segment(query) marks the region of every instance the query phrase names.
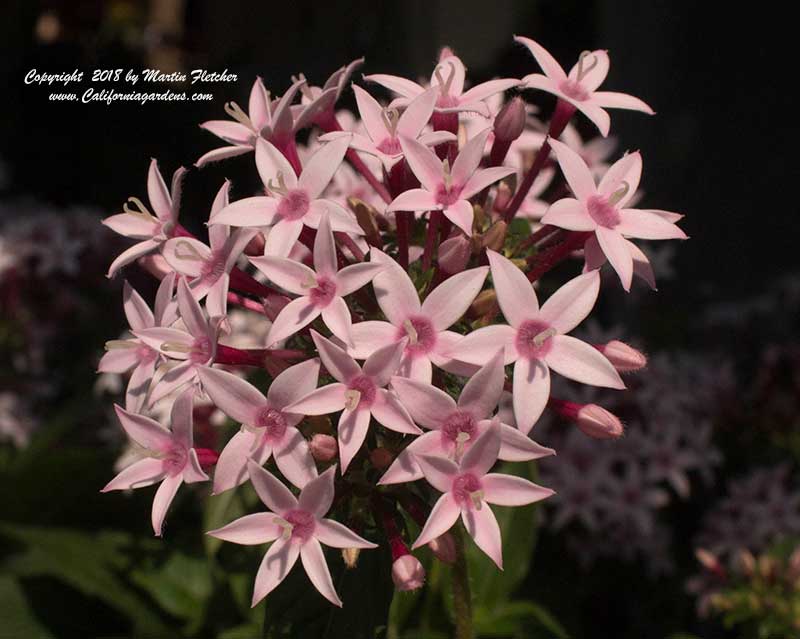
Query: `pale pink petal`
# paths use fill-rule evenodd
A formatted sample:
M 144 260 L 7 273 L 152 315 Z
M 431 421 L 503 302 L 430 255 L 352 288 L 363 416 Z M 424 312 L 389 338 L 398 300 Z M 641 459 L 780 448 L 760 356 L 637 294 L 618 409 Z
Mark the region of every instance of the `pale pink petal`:
M 342 474 L 345 473 L 352 459 L 357 454 L 363 443 L 367 433 L 370 421 L 370 411 L 365 408 L 356 408 L 355 412 L 345 409 L 340 416 L 337 429 L 339 453 Z
M 421 435 L 422 431 L 414 425 L 411 417 L 396 395 L 385 389 L 377 389 L 376 399 L 370 408 L 372 415 L 381 425 L 393 431 L 408 434 Z
M 442 434 L 438 431 L 434 430 L 419 436 L 400 453 L 378 482 L 379 485 L 387 485 L 415 481 L 424 477 L 421 469 L 416 461 L 416 455 L 444 455 L 445 451 L 442 445 Z
M 99 361 L 98 368 L 98 372 L 123 374 L 139 364 L 138 345 L 132 342 L 131 347 L 125 348 L 114 348 L 106 352 Z
M 285 290 L 296 295 L 308 295 L 311 288 L 317 286 L 317 279 L 316 274 L 313 270 L 301 263 L 284 257 L 279 257 L 272 255 L 249 258 L 250 263 L 265 275 L 272 283 Z
M 133 371 L 128 381 L 125 400 L 126 404 L 126 410 L 133 412 L 140 412 L 144 405 L 158 363 L 158 359 L 145 363 L 140 363 Z
M 497 300 L 505 318 L 510 325 L 515 328 L 520 326 L 523 322 L 535 316 L 539 309 L 537 297 L 532 285 L 522 271 L 512 262 L 497 252 L 487 249 L 487 254 L 492 273 L 493 285 L 497 295 Z
M 465 199 L 461 199 L 443 209 L 442 212 L 447 219 L 460 229 L 468 236 L 472 236 L 472 228 L 474 220 L 474 212 L 472 204 Z
M 254 135 L 253 131 L 241 123 L 227 120 L 214 120 L 203 122 L 199 127 L 209 132 L 225 141 L 238 146 L 247 145 L 251 151 L 250 141 Z
M 440 536 L 449 530 L 456 523 L 461 510 L 450 493 L 444 493 L 434 505 L 432 510 L 419 536 L 413 545 L 414 550 L 421 547 Z
M 455 375 L 462 377 L 470 377 L 476 373 L 480 367 L 477 365 L 464 362 L 454 358 L 453 353 L 456 346 L 463 339 L 463 335 L 450 331 L 442 331 L 437 334 L 437 339 L 432 351 L 428 352 L 428 357 L 433 365 Z
M 477 169 L 482 159 L 486 145 L 486 141 L 491 131 L 491 127 L 484 129 L 472 137 L 462 148 L 455 159 L 451 168 L 451 176 L 454 187 L 461 186 L 463 189 Z M 468 199 L 473 193 L 462 193 L 462 199 Z
M 196 373 L 197 367 L 190 361 L 185 361 L 171 369 L 159 379 L 157 383 L 151 389 L 149 398 L 149 402 L 151 406 L 172 393 L 176 391 L 184 385 L 191 382 L 196 379 Z
M 228 205 L 209 218 L 209 225 L 226 225 L 242 227 L 257 227 L 270 225 L 276 222 L 277 216 L 278 200 L 272 197 L 262 196 L 256 196 L 239 200 Z
M 200 276 L 205 262 L 211 255 L 211 251 L 208 246 L 193 238 L 177 237 L 169 240 L 162 245 L 161 254 L 167 262 L 177 273 L 194 278 Z
M 652 214 L 659 216 L 665 220 L 674 224 L 678 222 L 686 216 L 682 214 L 663 210 L 653 209 L 646 209 L 646 211 Z
M 489 506 L 485 505 L 479 509 L 472 508 L 461 512 L 462 520 L 468 533 L 474 540 L 477 546 L 493 560 L 501 571 L 503 567 L 502 552 L 502 544 L 500 528 L 493 512 Z
M 570 336 L 558 335 L 551 338 L 551 348 L 544 358 L 548 366 L 553 370 L 567 378 L 583 383 L 598 386 L 623 390 L 625 386 L 618 373 L 606 357 L 591 345 Z
M 323 518 L 324 519 L 318 519 L 315 525 L 314 536 L 318 541 L 325 545 L 336 548 L 375 548 L 376 544 L 372 543 L 361 537 L 337 521 Z
M 644 280 L 652 290 L 657 290 L 654 272 L 650 263 L 647 257 L 636 245 L 629 241 L 625 240 L 631 254 L 633 262 L 633 274 Z
M 619 276 L 624 289 L 629 292 L 631 286 L 633 270 L 633 264 L 632 257 L 625 240 L 620 233 L 615 230 L 598 226 L 596 230 L 596 234 L 598 242 L 606 257 Z
M 192 418 L 193 402 L 195 393 L 192 389 L 188 389 L 175 399 L 172 407 L 170 416 L 172 433 L 174 440 L 186 448 L 192 448 L 193 444 L 193 422 Z
M 345 138 L 340 138 L 327 143 L 314 153 L 304 167 L 299 179 L 299 187 L 305 190 L 311 199 L 316 199 L 327 186 L 344 158 L 349 145 L 349 140 Z
M 505 167 L 493 167 L 476 171 L 468 180 L 464 185 L 460 195 L 461 199 L 468 199 L 492 184 L 514 173 L 516 169 Z
M 329 468 L 322 474 L 307 483 L 301 491 L 298 503 L 300 508 L 304 509 L 312 513 L 317 518 L 321 518 L 329 511 L 333 501 L 334 495 L 334 477 L 336 470 L 336 465 Z
M 279 470 L 290 482 L 299 488 L 303 488 L 306 484 L 317 476 L 317 469 L 307 441 L 303 435 L 295 427 L 287 430 L 281 442 L 273 447 L 273 455 Z
M 467 472 L 472 472 L 480 476 L 486 474 L 491 468 L 497 460 L 501 444 L 501 434 L 499 422 L 492 425 L 474 441 L 462 458 L 460 466 L 461 470 Z
M 286 412 L 307 415 L 324 415 L 336 412 L 342 410 L 345 405 L 345 393 L 347 386 L 341 383 L 333 383 L 319 388 L 313 391 L 286 407 Z
M 434 86 L 411 101 L 403 112 L 398 121 L 396 128 L 397 134 L 405 136 L 412 139 L 417 139 L 425 126 L 430 120 L 439 92 Z M 387 129 L 384 124 L 384 131 Z
M 113 215 L 102 220 L 102 224 L 119 234 L 128 237 L 136 239 L 145 239 L 153 237 L 157 233 L 159 225 L 155 221 L 126 213 Z
M 468 411 L 477 419 L 482 419 L 488 416 L 497 406 L 502 392 L 505 379 L 504 370 L 504 352 L 501 344 L 495 355 L 473 376 L 467 382 L 464 386 L 458 401 L 458 406 L 461 410 Z
M 600 278 L 599 271 L 590 271 L 572 279 L 558 289 L 542 306 L 538 317 L 562 334 L 570 332 L 588 316 L 594 306 L 598 296 L 600 287 Z
M 422 304 L 421 311 L 431 322 L 437 331 L 443 331 L 459 320 L 467 310 L 481 289 L 489 270 L 486 266 L 471 269 L 450 277 L 440 284 L 430 293 Z
M 421 307 L 418 295 L 414 285 L 404 269 L 394 260 L 382 252 L 374 248 L 370 251 L 371 261 L 386 265 L 386 268 L 375 277 L 372 282 L 378 304 L 390 323 L 399 327 L 409 316 L 419 314 Z
M 426 90 L 423 87 L 412 81 L 402 77 L 384 74 L 373 74 L 364 76 L 364 80 L 376 83 L 406 98 L 412 99 Z
M 539 65 L 546 75 L 554 80 L 559 81 L 566 79 L 567 76 L 563 69 L 548 51 L 537 42 L 529 38 L 521 36 L 515 36 L 513 40 L 527 47 L 536 60 Z
M 321 361 L 327 370 L 334 378 L 345 384 L 362 373 L 361 368 L 347 353 L 332 342 L 315 331 L 311 330 L 311 335 L 315 345 L 319 353 Z
M 286 577 L 296 562 L 300 552 L 300 545 L 279 537 L 269 548 L 260 565 L 255 581 L 252 602 L 253 607 L 277 587 Z
M 595 229 L 597 225 L 588 214 L 585 203 L 572 198 L 564 198 L 550 205 L 545 214 L 541 220 L 542 224 L 547 224 L 568 230 L 579 231 L 591 231 Z
M 319 359 L 310 359 L 288 368 L 273 379 L 267 391 L 267 398 L 271 406 L 280 410 L 314 390 L 317 386 L 320 364 Z
M 303 220 L 297 220 L 279 219 L 277 223 L 271 228 L 267 234 L 264 252 L 265 256 L 287 257 L 295 245 L 303 228 Z
M 443 143 L 450 142 L 457 142 L 457 138 L 454 134 L 447 131 L 429 131 L 431 132 L 423 133 L 417 137 L 418 141 L 426 146 L 436 146 Z
M 272 325 L 267 336 L 266 342 L 268 347 L 291 336 L 310 323 L 319 316 L 321 310 L 311 302 L 309 298 L 305 297 L 300 297 L 291 302 L 281 310 Z
M 433 86 L 439 84 L 439 76 L 450 82 L 449 89 L 449 95 L 454 96 L 460 96 L 462 93 L 466 74 L 466 70 L 462 61 L 456 55 L 450 55 L 440 60 L 431 76 L 430 83 Z
M 181 475 L 165 477 L 156 492 L 154 498 L 151 515 L 151 521 L 155 535 L 160 537 L 162 534 L 163 523 L 167 512 L 180 486 L 183 482 Z
M 174 345 L 184 348 L 191 348 L 194 341 L 193 337 L 185 331 L 177 329 L 160 327 L 154 327 L 135 331 L 135 335 L 141 339 L 144 343 L 154 350 L 164 353 L 174 359 L 184 359 L 188 358 L 188 353 L 178 350 L 173 350 L 165 346 Z
M 403 136 L 398 136 L 406 160 L 412 171 L 425 189 L 435 193 L 443 181 L 444 173 L 442 163 L 436 155 L 429 148 L 413 139 Z
M 257 77 L 251 89 L 248 104 L 248 114 L 255 128 L 260 131 L 268 122 L 269 118 L 269 105 L 270 97 L 265 87 L 261 78 Z
M 126 490 L 139 488 L 148 486 L 161 480 L 165 477 L 164 463 L 162 459 L 148 458 L 144 458 L 134 463 L 123 470 L 103 488 L 101 492 L 107 492 L 113 490 Z
M 373 141 L 378 144 L 388 136 L 387 126 L 383 117 L 383 107 L 366 91 L 362 88 L 354 84 L 353 89 L 355 96 L 361 119 L 368 134 Z
M 257 435 L 249 430 L 242 429 L 231 438 L 221 452 L 214 470 L 213 493 L 217 494 L 238 486 L 248 479 L 247 462 L 253 452 L 256 445 Z
M 520 80 L 512 79 L 495 79 L 477 85 L 471 88 L 462 94 L 459 100 L 459 104 L 469 104 L 475 102 L 482 101 L 496 94 L 518 86 L 520 85 Z
M 363 262 L 347 266 L 339 271 L 335 277 L 337 285 L 337 293 L 343 297 L 352 293 L 361 288 L 374 279 L 377 274 L 384 270 L 385 267 L 380 263 L 374 262 Z
M 604 108 L 616 108 L 640 111 L 652 115 L 655 113 L 651 107 L 643 101 L 633 96 L 623 93 L 603 91 L 595 91 L 592 96 L 592 101 Z
M 519 430 L 527 435 L 543 412 L 550 395 L 550 376 L 548 366 L 541 361 L 524 358 L 519 358 L 515 364 L 513 382 L 513 402 L 515 419 Z
M 604 137 L 608 135 L 610 128 L 610 117 L 604 109 L 597 105 L 587 101 L 581 102 L 569 100 L 595 125 Z
M 604 50 L 593 50 L 587 55 L 583 62 L 583 76 L 580 82 L 581 86 L 589 92 L 593 92 L 605 79 L 608 73 L 610 63 L 608 53 Z M 570 79 L 576 80 L 578 73 L 578 66 L 577 62 L 572 68 L 568 75 Z
M 642 160 L 639 152 L 634 152 L 625 155 L 611 166 L 603 176 L 598 186 L 598 192 L 609 197 L 621 187 L 625 186 L 627 190 L 621 198 L 617 200 L 616 209 L 624 208 L 637 191 L 642 171 Z
M 183 481 L 188 484 L 193 483 L 208 481 L 209 479 L 208 475 L 202 469 L 197 453 L 196 449 L 192 448 L 188 452 L 188 457 L 187 462 L 182 472 Z
M 517 428 L 500 423 L 501 437 L 501 444 L 498 458 L 507 461 L 527 461 L 557 454 L 553 449 L 540 445 L 521 432 Z
M 422 471 L 425 478 L 431 486 L 444 493 L 451 490 L 453 481 L 459 472 L 459 466 L 451 460 L 444 457 L 433 456 L 414 453 L 414 458 Z
M 410 189 L 397 196 L 387 207 L 387 212 L 398 211 L 425 211 L 438 209 L 439 205 L 433 193 L 424 189 Z
M 148 193 L 148 198 L 155 214 L 162 222 L 172 221 L 172 199 L 161 174 L 158 168 L 157 161 L 152 159 L 149 167 L 147 187 Z
M 311 201 L 309 209 L 303 220 L 306 225 L 312 228 L 317 228 L 323 215 L 327 213 L 333 232 L 343 232 L 359 236 L 363 235 L 364 231 L 359 225 L 355 216 L 352 212 L 333 201 L 325 199 L 319 199 Z
M 218 529 L 205 533 L 215 538 L 242 545 L 259 545 L 276 540 L 284 530 L 275 523 L 276 515 L 272 513 L 261 512 L 244 516 Z
M 194 298 L 188 284 L 184 278 L 180 278 L 177 287 L 177 297 L 180 316 L 192 336 L 196 338 L 207 336 L 208 327 L 208 323 L 204 314 L 199 304 Z
M 248 382 L 238 376 L 223 370 L 206 367 L 198 367 L 197 372 L 205 392 L 211 399 L 217 408 L 236 421 L 245 424 L 252 425 L 257 422 L 258 412 L 267 405 L 267 401 L 263 394 Z
M 453 412 L 457 409 L 457 404 L 447 393 L 427 383 L 396 376 L 392 378 L 391 385 L 397 394 L 401 402 L 417 424 L 428 428 L 435 429 Z
M 226 273 L 230 273 L 239 258 L 249 243 L 256 235 L 258 231 L 254 229 L 241 229 L 231 234 L 222 247 L 222 251 L 225 256 L 224 268 Z
M 338 267 L 337 263 L 336 248 L 328 214 L 323 213 L 316 235 L 313 248 L 313 259 L 316 272 L 323 276 L 329 277 L 337 272 Z
M 650 240 L 683 239 L 687 239 L 686 234 L 678 227 L 660 216 L 645 210 L 624 209 L 619 212 L 621 220 L 614 230 L 628 237 Z
M 342 602 L 335 590 L 330 573 L 320 543 L 315 539 L 310 539 L 301 546 L 300 555 L 303 566 L 310 580 L 314 586 L 325 598 L 338 607 L 342 607 Z
M 277 176 L 281 175 L 287 188 L 292 189 L 297 187 L 297 177 L 291 165 L 283 154 L 273 145 L 260 137 L 256 142 L 255 157 L 257 170 L 265 187 L 269 188 L 270 182 L 277 184 L 279 180 Z
M 505 355 L 505 365 L 510 364 L 516 360 L 517 354 L 514 344 L 516 332 L 512 327 L 502 324 L 495 324 L 478 329 L 468 334 L 453 347 L 451 351 L 452 357 L 457 360 L 476 365 L 484 365 L 493 357 L 499 347 L 504 347 Z
M 352 344 L 351 328 L 352 324 L 352 320 L 349 309 L 343 298 L 336 296 L 327 306 L 322 309 L 322 319 L 326 325 L 336 337 L 345 342 L 348 346 Z
M 247 464 L 247 469 L 252 485 L 262 502 L 273 512 L 282 516 L 288 511 L 298 508 L 298 501 L 285 485 L 269 472 L 250 459 Z
M 522 79 L 523 87 L 529 89 L 539 89 L 553 94 L 559 97 L 563 97 L 559 89 L 559 83 L 548 77 L 541 74 L 535 73 L 524 76 Z
M 145 416 L 128 412 L 116 404 L 115 411 L 121 425 L 131 439 L 144 448 L 157 452 L 163 452 L 169 449 L 172 440 L 169 432 L 154 420 Z
M 121 268 L 141 257 L 150 253 L 160 246 L 162 242 L 155 240 L 146 240 L 137 243 L 122 252 L 112 263 L 109 268 L 107 275 L 108 279 L 114 277 Z
M 372 378 L 376 386 L 380 388 L 384 387 L 389 381 L 396 371 L 399 366 L 407 341 L 403 340 L 396 343 L 390 343 L 380 348 L 374 352 L 368 357 L 363 366 L 363 373 Z
M 202 155 L 195 163 L 196 167 L 201 168 L 211 163 L 245 154 L 253 151 L 253 147 L 249 144 L 243 145 L 228 146 L 214 149 Z
M 407 353 L 401 361 L 400 367 L 398 370 L 398 376 L 429 384 L 432 378 L 432 363 L 428 356 L 424 354 Z
M 520 506 L 530 504 L 546 498 L 554 494 L 553 490 L 535 484 L 524 478 L 503 474 L 491 473 L 482 478 L 481 482 L 486 502 L 502 506 Z
M 230 276 L 225 272 L 222 276 L 208 288 L 206 300 L 205 304 L 207 313 L 213 318 L 223 318 L 227 316 L 227 297 L 230 286 Z
M 356 359 L 364 359 L 385 345 L 393 342 L 397 340 L 397 328 L 388 322 L 376 321 L 365 321 L 351 325 L 351 334 L 354 346 L 352 348 L 348 348 L 348 352 Z
M 574 151 L 565 144 L 554 139 L 550 139 L 550 144 L 557 158 L 563 173 L 572 191 L 579 200 L 585 200 L 596 193 L 596 188 L 593 176 L 589 168 L 579 154 Z

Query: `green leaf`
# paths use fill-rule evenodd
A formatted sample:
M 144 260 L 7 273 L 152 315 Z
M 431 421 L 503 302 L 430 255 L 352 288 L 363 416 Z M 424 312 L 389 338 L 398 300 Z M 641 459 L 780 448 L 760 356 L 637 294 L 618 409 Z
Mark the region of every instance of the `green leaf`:
M 10 637 L 23 637 L 27 639 L 53 639 L 53 635 L 41 625 L 29 607 L 24 594 L 16 580 L 9 576 L 0 576 L 0 617 L 2 625 L 2 635 Z
M 239 489 L 232 489 L 216 495 L 212 495 L 207 498 L 203 516 L 203 530 L 210 531 L 219 528 L 244 515 L 245 511 Z M 204 534 L 204 544 L 206 552 L 209 558 L 214 557 L 223 543 L 221 539 Z
M 525 636 L 531 638 L 541 636 L 550 639 L 569 639 L 566 631 L 548 611 L 538 604 L 530 601 L 513 601 L 498 606 L 490 611 L 483 607 L 477 608 L 474 612 L 474 622 L 477 635 L 483 637 Z M 537 633 L 536 625 L 541 632 Z

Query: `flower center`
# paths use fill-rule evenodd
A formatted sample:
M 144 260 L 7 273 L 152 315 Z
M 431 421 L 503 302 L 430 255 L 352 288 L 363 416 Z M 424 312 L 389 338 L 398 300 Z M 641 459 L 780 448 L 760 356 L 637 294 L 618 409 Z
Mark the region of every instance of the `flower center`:
M 443 181 L 437 188 L 435 195 L 437 203 L 444 206 L 448 206 L 458 201 L 462 189 L 462 185 L 453 184 L 449 162 L 446 158 L 443 162 Z
M 282 438 L 286 430 L 287 426 L 286 420 L 281 412 L 269 406 L 264 406 L 258 413 L 253 426 L 264 429 L 264 438 L 268 440 L 277 440 Z
M 474 416 L 468 412 L 457 410 L 447 417 L 444 421 L 441 428 L 442 435 L 450 444 L 455 446 L 455 458 L 458 460 L 474 438 L 477 425 Z
M 189 356 L 189 358 L 192 362 L 200 364 L 207 362 L 213 357 L 213 347 L 210 339 L 204 336 L 195 339 L 192 346 Z
M 141 364 L 148 364 L 154 361 L 158 358 L 159 354 L 153 349 L 147 345 L 143 343 L 137 346 L 136 354 L 138 359 Z
M 619 224 L 620 220 L 620 216 L 616 208 L 609 198 L 599 195 L 592 195 L 587 202 L 587 208 L 589 216 L 599 225 L 606 228 L 612 228 Z
M 352 379 L 348 385 L 348 389 L 345 393 L 346 402 L 345 406 L 348 410 L 352 411 L 360 406 L 366 408 L 370 407 L 374 401 L 376 396 L 376 388 L 372 379 L 365 375 L 361 375 Z
M 477 510 L 481 510 L 484 495 L 480 481 L 476 476 L 470 473 L 465 473 L 459 475 L 454 478 L 452 486 L 452 493 L 458 505 L 462 507 L 473 508 Z
M 381 141 L 377 146 L 377 149 L 381 152 L 387 155 L 397 155 L 403 152 L 398 139 L 394 136 L 390 136 Z
M 187 451 L 184 449 L 176 446 L 169 449 L 163 457 L 164 469 L 168 475 L 173 476 L 180 474 L 186 465 L 187 461 Z
M 570 79 L 564 79 L 559 86 L 559 90 L 567 96 L 578 101 L 584 101 L 589 99 L 590 93 L 581 85 L 579 81 Z
M 282 218 L 290 220 L 296 220 L 305 216 L 309 209 L 310 201 L 309 197 L 306 191 L 301 189 L 292 189 L 285 192 L 278 205 L 277 212 Z M 270 185 L 270 190 L 273 190 Z
M 551 347 L 550 338 L 558 333 L 557 331 L 544 322 L 536 320 L 527 320 L 518 328 L 516 338 L 516 346 L 519 353 L 528 358 L 533 359 L 540 359 L 548 353 Z
M 406 353 L 421 354 L 429 352 L 434 346 L 436 342 L 436 332 L 431 322 L 425 317 L 416 316 L 407 318 L 403 323 L 396 337 L 396 341 L 408 336 L 408 343 L 406 347 Z
M 307 541 L 312 537 L 315 526 L 315 519 L 313 515 L 307 511 L 300 509 L 296 509 L 287 512 L 283 517 L 276 516 L 274 522 L 283 529 L 282 537 L 285 541 L 291 539 L 303 543 Z
M 310 289 L 309 296 L 313 304 L 319 307 L 327 307 L 336 295 L 336 285 L 334 281 L 329 278 L 324 276 L 319 276 L 316 281 L 316 286 Z

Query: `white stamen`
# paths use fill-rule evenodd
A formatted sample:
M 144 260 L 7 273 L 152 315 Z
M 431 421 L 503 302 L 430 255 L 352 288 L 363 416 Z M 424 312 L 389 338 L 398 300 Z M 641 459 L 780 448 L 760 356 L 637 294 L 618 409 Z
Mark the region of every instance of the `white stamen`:
M 300 86 L 300 90 L 303 96 L 310 100 L 313 100 L 313 95 L 311 89 L 308 85 L 307 80 L 303 73 L 301 73 L 297 76 L 292 75 L 291 78 L 293 83 L 301 82 L 304 83 Z
M 123 204 L 123 211 L 128 214 L 148 221 L 154 221 L 156 219 L 139 198 L 131 196 L 125 204 Z M 131 209 L 128 203 L 131 202 L 138 210 Z
M 476 510 L 481 510 L 484 496 L 483 490 L 478 490 L 469 493 L 470 498 L 472 501 L 473 505 Z
M 397 124 L 399 120 L 399 113 L 397 109 L 391 108 L 383 109 L 381 114 L 385 124 L 392 137 L 395 137 Z
M 294 526 L 291 523 L 280 517 L 276 516 L 273 520 L 274 523 L 283 529 L 281 536 L 282 540 L 288 540 L 291 538 Z
M 456 444 L 456 450 L 455 452 L 456 460 L 459 460 L 463 452 L 464 446 L 466 442 L 470 440 L 470 434 L 462 431 L 458 433 L 455 440 Z
M 205 261 L 205 259 L 193 245 L 186 240 L 179 240 L 175 246 L 175 257 L 182 260 Z M 182 253 L 178 249 L 184 249 L 187 251 Z
M 353 389 L 348 389 L 345 393 L 345 408 L 350 411 L 353 411 L 357 408 L 361 398 L 361 392 L 357 390 Z
M 409 338 L 409 344 L 413 345 L 418 343 L 418 334 L 415 328 L 410 320 L 406 319 L 403 323 L 403 326 Z
M 612 206 L 616 205 L 623 198 L 626 196 L 630 189 L 630 184 L 626 181 L 622 181 L 621 186 L 616 189 L 608 199 L 608 203 Z
M 306 279 L 301 282 L 301 287 L 305 289 L 311 289 L 317 287 L 318 283 L 314 276 L 308 275 Z
M 446 190 L 450 191 L 452 184 L 452 180 L 451 169 L 450 164 L 448 159 L 444 159 L 442 165 L 443 163 L 443 179 Z
M 267 184 L 267 188 L 272 192 L 284 196 L 288 193 L 289 190 L 286 184 L 283 172 L 279 171 L 277 174 L 277 185 L 270 179 Z
M 452 61 L 448 61 L 448 65 L 450 68 L 450 73 L 445 81 L 441 72 L 441 65 L 437 66 L 434 72 L 440 87 L 441 95 L 448 95 L 450 90 L 451 85 L 455 75 L 455 65 Z
M 231 101 L 224 104 L 224 109 L 228 115 L 240 123 L 246 126 L 252 130 L 254 130 L 254 125 L 249 117 L 236 102 Z
M 112 350 L 124 349 L 131 348 L 135 348 L 139 346 L 139 344 L 131 340 L 110 340 L 105 343 L 105 348 L 107 351 Z
M 188 353 L 192 352 L 192 348 L 189 346 L 184 344 L 167 342 L 163 342 L 160 346 L 160 351 L 171 351 L 175 352 Z
M 557 334 L 557 330 L 551 327 L 534 336 L 533 341 L 534 345 L 540 346 L 548 339 L 553 336 Z
M 579 82 L 593 69 L 597 66 L 598 62 L 597 57 L 587 50 L 582 52 L 579 57 L 577 75 L 576 79 Z M 591 63 L 587 66 L 583 66 L 587 57 L 591 57 Z

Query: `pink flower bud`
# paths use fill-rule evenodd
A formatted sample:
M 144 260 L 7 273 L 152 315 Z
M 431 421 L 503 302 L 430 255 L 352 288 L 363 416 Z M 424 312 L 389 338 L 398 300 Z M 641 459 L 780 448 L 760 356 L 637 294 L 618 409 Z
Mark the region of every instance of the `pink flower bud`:
M 452 536 L 449 532 L 445 532 L 445 533 L 431 541 L 428 545 L 430 549 L 439 560 L 445 563 L 451 564 L 455 562 L 456 558 L 456 552 L 455 543 Z
M 520 137 L 524 130 L 527 116 L 524 102 L 520 97 L 515 97 L 508 101 L 503 107 L 497 115 L 494 124 L 494 133 L 497 140 L 508 143 L 513 141 Z
M 580 408 L 577 414 L 576 423 L 582 432 L 591 437 L 599 439 L 608 439 L 620 437 L 623 433 L 623 426 L 619 418 L 609 411 L 595 404 L 588 404 Z
M 595 347 L 606 356 L 618 372 L 630 372 L 639 370 L 643 368 L 647 365 L 647 357 L 641 352 L 628 345 L 623 342 L 616 340 L 612 340 L 606 344 Z
M 338 451 L 338 446 L 335 438 L 326 434 L 315 434 L 310 441 L 310 450 L 315 460 L 322 462 L 328 462 L 336 458 Z
M 379 447 L 370 452 L 370 461 L 376 470 L 385 470 L 390 466 L 394 458 L 392 454 L 385 448 Z
M 425 569 L 416 557 L 410 554 L 406 554 L 395 560 L 392 567 L 392 578 L 396 588 L 401 591 L 410 591 L 418 589 L 424 584 L 425 578 Z
M 700 563 L 702 564 L 704 568 L 716 576 L 724 579 L 726 573 L 725 569 L 714 554 L 709 551 L 702 548 L 695 549 L 695 556 Z
M 216 451 L 208 448 L 194 448 L 201 467 L 205 470 L 211 469 L 218 461 L 219 455 Z
M 439 247 L 438 259 L 438 263 L 445 273 L 454 274 L 461 272 L 465 269 L 471 255 L 472 249 L 470 239 L 462 233 L 458 234 L 445 240 Z

